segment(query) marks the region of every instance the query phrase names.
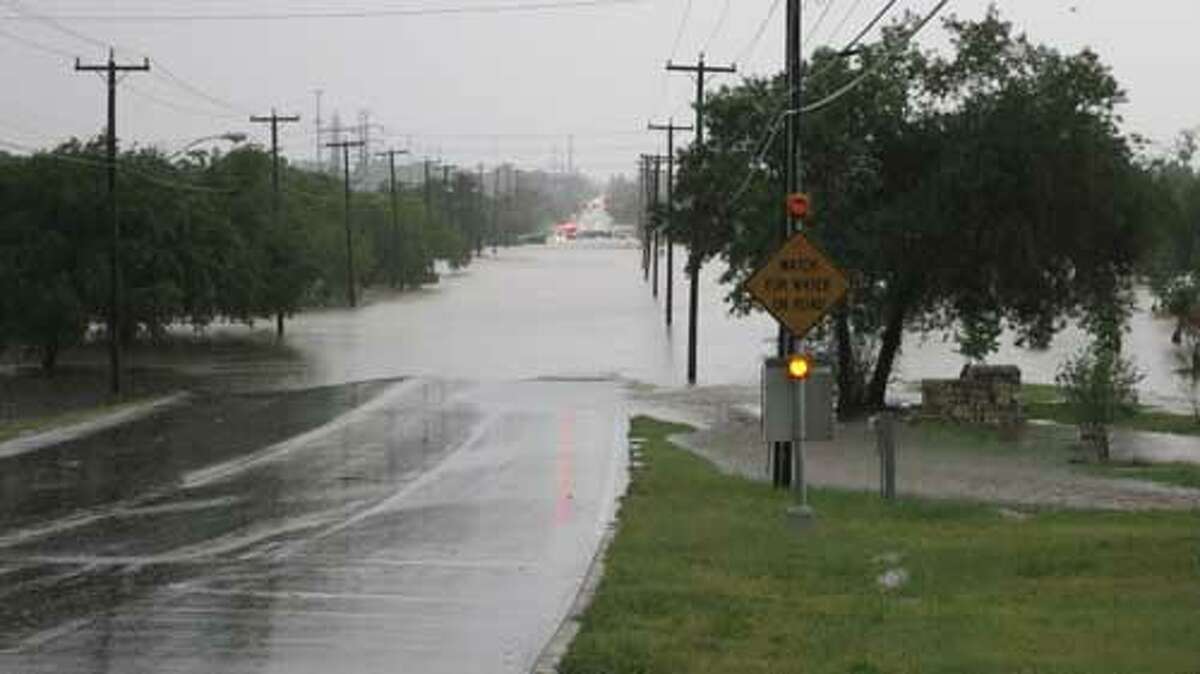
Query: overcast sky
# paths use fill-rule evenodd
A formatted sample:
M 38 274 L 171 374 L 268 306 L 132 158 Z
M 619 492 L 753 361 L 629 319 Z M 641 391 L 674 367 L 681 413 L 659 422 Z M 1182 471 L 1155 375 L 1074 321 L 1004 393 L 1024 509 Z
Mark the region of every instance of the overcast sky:
M 289 157 L 311 158 L 315 152 L 315 89 L 322 89 L 325 122 L 336 109 L 344 122 L 355 122 L 363 109 L 383 128 L 381 143 L 466 164 L 512 161 L 534 169 L 565 165 L 571 134 L 576 167 L 598 176 L 630 170 L 638 153 L 659 150 L 665 139 L 642 130 L 648 120 L 689 122 L 694 83 L 686 74 L 664 72 L 667 59 L 691 63 L 703 49 L 712 63 L 736 62 L 742 73 L 764 74 L 782 68 L 782 4 L 757 43 L 753 41 L 775 0 L 637 0 L 584 7 L 544 8 L 567 0 L 535 0 L 527 11 L 326 18 L 184 21 L 179 15 L 227 15 L 496 7 L 530 2 L 526 0 L 49 0 L 0 1 L 0 87 L 0 140 L 46 147 L 67 136 L 95 133 L 103 123 L 105 88 L 96 74 L 74 72 L 70 55 L 97 64 L 106 56 L 101 44 L 116 44 L 120 61 L 150 57 L 153 71 L 128 75 L 119 95 L 119 133 L 124 142 L 155 143 L 174 150 L 197 138 L 228 131 L 245 131 L 265 141 L 267 129 L 247 123 L 248 114 L 299 113 L 304 120 L 282 134 Z M 1129 128 L 1166 144 L 1180 130 L 1200 124 L 1200 89 L 1189 82 L 1200 69 L 1200 48 L 1194 43 L 1200 4 L 1187 0 L 1009 0 L 998 2 L 1004 16 L 1035 39 L 1071 51 L 1090 45 L 1110 64 L 1131 98 L 1125 112 Z M 844 43 L 884 4 L 884 0 L 807 0 L 807 47 Z M 964 17 L 982 17 L 988 0 L 952 0 L 947 10 Z M 936 0 L 899 0 L 896 8 L 925 12 Z M 930 30 L 922 42 L 938 44 L 940 30 Z M 37 20 L 34 15 L 61 17 L 55 21 Z M 171 16 L 167 22 L 138 19 Z

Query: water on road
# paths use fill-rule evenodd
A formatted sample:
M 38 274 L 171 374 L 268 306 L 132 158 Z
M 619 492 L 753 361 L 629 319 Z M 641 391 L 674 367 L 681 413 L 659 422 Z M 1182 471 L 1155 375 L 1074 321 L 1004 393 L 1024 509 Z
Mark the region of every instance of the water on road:
M 623 484 L 629 383 L 659 386 L 677 395 L 686 378 L 687 284 L 681 268 L 675 271 L 674 326 L 664 326 L 665 282 L 656 301 L 641 276 L 637 249 L 582 247 L 508 249 L 426 290 L 398 296 L 377 295 L 357 311 L 334 309 L 307 313 L 288 323 L 287 347 L 230 348 L 237 339 L 179 353 L 134 352 L 135 381 L 168 366 L 194 392 L 190 399 L 138 421 L 48 447 L 0 454 L 0 672 L 512 672 L 527 671 L 566 614 L 611 519 Z M 767 316 L 730 317 L 712 264 L 702 276 L 698 394 L 723 404 L 754 395 L 761 357 L 772 351 L 776 326 Z M 1150 375 L 1143 385 L 1150 399 L 1179 405 L 1166 355 L 1169 326 L 1139 313 L 1129 340 Z M 962 362 L 949 345 L 937 341 L 909 342 L 898 371 L 904 377 L 955 376 Z M 1069 332 L 1058 351 L 1041 354 L 1007 351 L 995 360 L 1018 363 L 1031 381 L 1050 381 L 1060 355 L 1083 337 Z M 246 328 L 215 329 L 218 338 L 246 336 Z

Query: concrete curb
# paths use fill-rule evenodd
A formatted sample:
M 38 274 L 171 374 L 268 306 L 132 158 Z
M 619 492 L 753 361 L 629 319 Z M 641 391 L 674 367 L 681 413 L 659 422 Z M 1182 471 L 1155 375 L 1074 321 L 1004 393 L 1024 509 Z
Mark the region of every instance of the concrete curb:
M 617 522 L 612 522 L 599 543 L 598 549 L 589 567 L 588 571 L 567 615 L 540 654 L 531 670 L 531 674 L 557 674 L 558 667 L 580 629 L 581 618 L 591 603 L 604 573 L 605 559 L 608 549 L 616 534 Z
M 607 552 L 616 535 L 619 525 L 622 502 L 632 482 L 633 454 L 639 446 L 629 437 L 630 427 L 628 420 L 622 426 L 620 437 L 623 441 L 627 458 L 617 470 L 625 471 L 615 495 L 610 518 L 581 584 L 558 628 L 539 654 L 530 670 L 530 674 L 556 674 L 563 658 L 580 630 L 582 617 L 593 601 L 600 582 L 604 575 Z
M 192 396 L 189 392 L 179 392 L 168 396 L 148 401 L 91 420 L 55 428 L 30 435 L 19 437 L 0 444 L 0 459 L 7 459 L 43 449 L 91 435 L 150 416 L 162 410 L 182 404 Z

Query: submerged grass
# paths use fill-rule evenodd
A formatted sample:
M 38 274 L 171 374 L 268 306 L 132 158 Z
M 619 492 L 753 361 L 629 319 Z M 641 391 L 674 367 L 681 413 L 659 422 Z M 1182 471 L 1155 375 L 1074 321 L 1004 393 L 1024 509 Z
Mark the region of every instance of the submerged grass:
M 1200 421 L 1194 415 L 1168 412 L 1142 406 L 1133 415 L 1116 420 L 1113 426 L 1140 431 L 1200 436 Z M 1028 418 L 1048 420 L 1064 424 L 1076 424 L 1077 420 L 1070 407 L 1067 405 L 1057 386 L 1042 384 L 1023 384 L 1020 395 L 1025 414 Z
M 1090 472 L 1106 477 L 1124 478 L 1145 480 L 1167 485 L 1185 487 L 1195 489 L 1200 489 L 1200 465 L 1180 463 L 1148 464 L 1112 463 L 1108 464 L 1087 464 L 1087 468 Z
M 987 505 L 905 500 L 888 506 L 869 494 L 815 489 L 811 497 L 818 516 L 810 526 L 800 527 L 786 513 L 789 497 L 764 485 L 717 473 L 709 464 L 671 445 L 666 436 L 684 428 L 638 417 L 632 435 L 643 438 L 644 466 L 637 471 L 621 511 L 619 532 L 608 552 L 605 576 L 560 671 L 574 674 L 608 672 L 1087 672 L 1200 672 L 1200 521 L 1195 513 L 1140 513 L 1040 512 L 1027 519 L 1007 517 Z M 902 569 L 909 580 L 896 590 L 883 590 L 876 578 L 891 569 Z

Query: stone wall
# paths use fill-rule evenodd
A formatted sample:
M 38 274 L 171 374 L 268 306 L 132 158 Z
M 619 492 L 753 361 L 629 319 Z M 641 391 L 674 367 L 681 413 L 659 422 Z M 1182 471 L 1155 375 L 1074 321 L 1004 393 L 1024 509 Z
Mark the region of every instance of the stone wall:
M 922 381 L 922 406 L 921 413 L 923 417 L 973 424 L 1007 427 L 1023 423 L 1023 417 L 1018 397 L 1020 389 L 1020 369 L 1014 366 L 969 366 L 964 368 L 959 379 Z

